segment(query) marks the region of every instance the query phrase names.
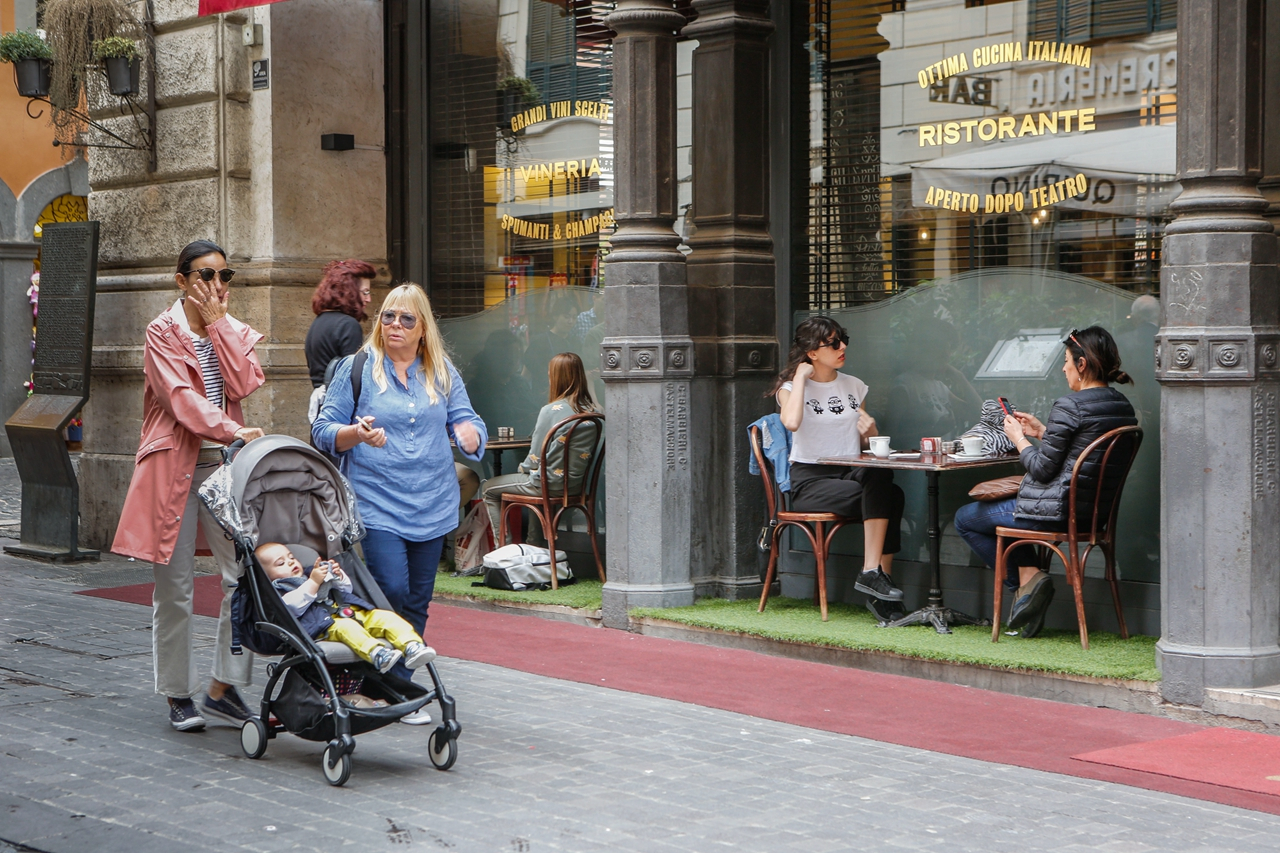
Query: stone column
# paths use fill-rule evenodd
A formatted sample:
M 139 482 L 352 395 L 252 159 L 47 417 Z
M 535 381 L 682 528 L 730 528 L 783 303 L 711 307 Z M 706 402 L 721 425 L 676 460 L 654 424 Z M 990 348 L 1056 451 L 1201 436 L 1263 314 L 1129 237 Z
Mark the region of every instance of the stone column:
M 694 354 L 690 335 L 685 263 L 673 225 L 677 215 L 676 140 L 676 32 L 685 22 L 670 0 L 621 0 L 605 21 L 614 32 L 615 168 L 615 214 L 618 224 L 607 263 L 606 336 L 602 344 L 602 375 L 605 382 L 608 426 L 607 477 L 608 581 L 603 590 L 603 619 L 609 627 L 627 628 L 629 607 L 688 605 L 693 601 L 690 565 L 695 499 L 694 459 L 707 452 L 706 435 L 696 435 L 691 399 Z
M 1280 336 L 1277 290 L 1277 242 L 1258 183 L 1263 171 L 1264 0 L 1182 0 L 1178 12 L 1179 66 L 1178 166 L 1183 192 L 1171 207 L 1178 217 L 1166 230 L 1162 284 L 1165 319 L 1157 339 L 1156 376 L 1162 384 L 1162 637 L 1158 645 L 1163 696 L 1170 702 L 1201 704 L 1205 687 L 1254 687 L 1280 682 Z
M 694 398 L 714 401 L 699 418 L 699 431 L 705 428 L 715 437 L 715 451 L 698 461 L 707 496 L 698 517 L 705 531 L 696 550 L 694 579 L 700 591 L 726 598 L 757 597 L 760 589 L 755 543 L 763 513 L 763 497 L 758 478 L 747 474 L 747 426 L 772 407 L 764 398 L 777 367 L 775 264 L 769 226 L 769 37 L 775 27 L 768 16 L 769 0 L 693 0 L 698 17 L 682 33 L 699 41 L 693 56 L 693 234 L 688 262 L 692 330 L 699 374 L 694 386 Z

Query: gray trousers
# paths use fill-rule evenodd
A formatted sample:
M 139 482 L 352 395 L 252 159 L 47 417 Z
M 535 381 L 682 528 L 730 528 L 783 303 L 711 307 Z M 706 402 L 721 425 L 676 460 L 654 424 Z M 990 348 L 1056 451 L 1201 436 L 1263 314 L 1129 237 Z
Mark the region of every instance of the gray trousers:
M 216 470 L 217 464 L 202 464 L 195 469 L 173 556 L 168 564 L 153 564 L 155 587 L 153 598 L 153 658 L 156 692 L 171 698 L 189 698 L 201 691 L 192 646 L 195 549 L 198 523 L 202 527 L 222 577 L 222 596 L 212 676 L 216 680 L 240 687 L 249 686 L 254 656 L 246 650 L 239 656 L 231 655 L 230 594 L 241 576 L 241 568 L 235 560 L 235 547 L 198 498 L 197 488 Z
M 495 544 L 498 548 L 507 543 L 497 541 L 499 536 L 499 518 L 502 493 L 511 493 L 536 496 L 542 494 L 540 485 L 530 483 L 528 473 L 519 472 L 490 478 L 483 484 L 482 493 L 491 521 Z M 518 524 L 517 516 L 513 510 L 511 523 Z

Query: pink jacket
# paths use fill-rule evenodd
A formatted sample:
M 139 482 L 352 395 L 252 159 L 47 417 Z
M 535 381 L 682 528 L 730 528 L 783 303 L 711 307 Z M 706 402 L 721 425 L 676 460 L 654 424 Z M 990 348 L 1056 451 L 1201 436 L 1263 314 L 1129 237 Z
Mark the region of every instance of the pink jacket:
M 144 416 L 136 465 L 111 551 L 162 565 L 172 559 L 202 440 L 229 445 L 244 422 L 240 401 L 265 383 L 264 374 L 253 347 L 264 336 L 229 315 L 207 326 L 223 374 L 226 411 L 220 410 L 206 400 L 202 374 L 180 301 L 149 324 L 146 330 Z M 207 545 L 200 538 L 196 549 L 207 552 Z

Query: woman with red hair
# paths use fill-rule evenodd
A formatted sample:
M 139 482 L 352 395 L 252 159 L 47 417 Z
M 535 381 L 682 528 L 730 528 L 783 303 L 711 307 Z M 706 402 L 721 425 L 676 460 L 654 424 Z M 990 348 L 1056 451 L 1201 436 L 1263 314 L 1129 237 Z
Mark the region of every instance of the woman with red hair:
M 373 266 L 357 258 L 329 262 L 323 269 L 323 276 L 313 295 L 311 306 L 316 318 L 312 323 L 305 340 L 305 352 L 313 388 L 319 388 L 323 383 L 328 366 L 333 360 L 355 353 L 363 343 L 364 334 L 360 322 L 366 319 L 365 307 L 371 300 L 371 284 L 377 273 Z

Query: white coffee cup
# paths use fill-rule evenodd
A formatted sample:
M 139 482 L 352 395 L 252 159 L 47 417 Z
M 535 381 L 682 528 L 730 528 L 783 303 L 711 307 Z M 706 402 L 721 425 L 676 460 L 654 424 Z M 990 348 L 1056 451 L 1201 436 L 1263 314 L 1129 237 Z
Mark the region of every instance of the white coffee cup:
M 966 436 L 961 439 L 965 456 L 979 456 L 983 454 L 983 439 L 979 436 Z
M 887 458 L 890 454 L 890 436 L 875 436 L 868 438 L 871 451 L 877 458 Z

